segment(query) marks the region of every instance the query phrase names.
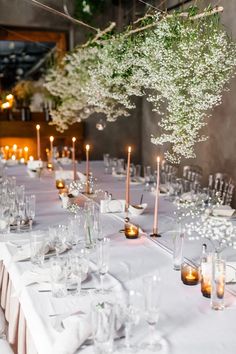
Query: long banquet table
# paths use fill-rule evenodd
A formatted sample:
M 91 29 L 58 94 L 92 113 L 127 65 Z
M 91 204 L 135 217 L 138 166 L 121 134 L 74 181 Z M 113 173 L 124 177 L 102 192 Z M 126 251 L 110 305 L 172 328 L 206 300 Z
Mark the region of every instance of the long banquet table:
M 161 313 L 157 329 L 167 344 L 164 352 L 178 354 L 236 354 L 236 323 L 235 318 L 236 298 L 232 292 L 226 292 L 226 309 L 222 311 L 213 311 L 210 307 L 209 299 L 202 297 L 199 286 L 185 286 L 180 279 L 180 272 L 173 270 L 171 250 L 175 223 L 173 215 L 174 205 L 164 197 L 160 196 L 159 227 L 162 237 L 155 242 L 148 236 L 152 229 L 154 202 L 154 194 L 150 192 L 144 192 L 142 185 L 131 185 L 131 198 L 133 203 L 138 203 L 143 192 L 144 194 L 144 201 L 148 203 L 148 207 L 143 215 L 130 218 L 134 223 L 138 223 L 147 234 L 136 240 L 128 240 L 119 231 L 123 226 L 124 215 L 102 214 L 103 235 L 111 237 L 111 263 L 109 272 L 127 289 L 134 286 L 142 288 L 142 276 L 153 273 L 157 270 L 161 272 L 162 284 Z M 72 305 L 77 302 L 80 309 L 87 308 L 84 305 L 87 300 L 83 297 L 68 296 L 62 299 L 52 298 L 51 294 L 38 291 L 39 285 L 35 284 L 22 288 L 21 281 L 23 272 L 31 267 L 30 262 L 12 262 L 12 255 L 18 250 L 10 241 L 15 239 L 27 238 L 27 233 L 20 235 L 7 235 L 1 238 L 0 248 L 1 268 L 0 280 L 1 288 L 1 305 L 5 311 L 6 318 L 9 323 L 8 338 L 17 354 L 54 354 L 54 344 L 58 337 L 58 333 L 54 327 L 49 316 L 55 312 L 55 308 L 60 308 L 64 311 L 70 310 Z M 7 174 L 16 176 L 17 184 L 26 184 L 26 193 L 35 193 L 37 202 L 36 207 L 36 222 L 34 229 L 47 229 L 49 225 L 65 222 L 71 215 L 67 210 L 63 209 L 59 200 L 53 176 L 48 175 L 34 179 L 28 177 L 24 166 L 8 168 Z M 125 182 L 109 175 L 104 173 L 103 163 L 99 162 L 91 162 L 91 168 L 98 181 L 99 188 L 111 192 L 114 198 L 124 198 Z M 190 259 L 195 261 L 199 258 L 201 247 L 201 241 L 186 241 L 185 248 L 185 255 Z M 141 323 L 137 331 L 138 341 L 142 341 L 146 336 L 148 329 L 146 323 Z M 78 353 L 93 353 L 93 346 L 79 348 Z M 131 270 L 128 278 L 121 264 L 128 264 Z M 79 165 L 79 170 L 83 172 L 85 168 L 83 163 Z M 95 259 L 91 252 L 91 260 Z M 234 256 L 233 252 L 230 257 Z

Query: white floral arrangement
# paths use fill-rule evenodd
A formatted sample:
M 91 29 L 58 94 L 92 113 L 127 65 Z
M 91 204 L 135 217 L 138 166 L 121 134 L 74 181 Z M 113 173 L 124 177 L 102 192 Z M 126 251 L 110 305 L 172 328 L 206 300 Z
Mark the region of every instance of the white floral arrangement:
M 236 46 L 220 23 L 217 9 L 206 9 L 204 13 L 198 14 L 196 8 L 192 8 L 186 13 L 166 14 L 156 13 L 144 17 L 120 34 L 101 36 L 87 44 L 66 55 L 62 63 L 50 70 L 46 78 L 45 86 L 58 103 L 56 109 L 51 112 L 53 121 L 61 131 L 67 129 L 69 125 L 87 118 L 95 112 L 103 113 L 108 121 L 114 121 L 119 117 L 129 115 L 131 109 L 136 108 L 134 96 L 144 96 L 153 104 L 153 110 L 161 114 L 161 120 L 158 124 L 159 136 L 151 136 L 152 144 L 161 145 L 170 142 L 170 148 L 166 151 L 165 156 L 170 162 L 178 163 L 182 156 L 189 158 L 195 157 L 194 148 L 196 143 L 206 140 L 207 137 L 201 135 L 201 129 L 206 123 L 206 118 L 209 114 L 209 110 L 221 103 L 222 95 L 226 84 L 234 74 L 236 61 Z

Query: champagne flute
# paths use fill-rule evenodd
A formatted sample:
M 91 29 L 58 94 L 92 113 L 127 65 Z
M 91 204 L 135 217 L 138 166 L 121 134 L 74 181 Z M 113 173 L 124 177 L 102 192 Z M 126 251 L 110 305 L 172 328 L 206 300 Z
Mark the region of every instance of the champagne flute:
M 104 277 L 108 272 L 109 268 L 110 248 L 110 239 L 108 238 L 103 238 L 103 240 L 98 241 L 96 246 L 97 256 L 97 265 L 100 278 L 100 289 L 96 291 L 99 292 L 97 293 L 103 294 L 109 290 L 104 291 Z
M 29 195 L 31 196 L 26 196 L 25 200 L 26 204 L 26 214 L 29 220 L 30 231 L 31 230 L 32 230 L 33 221 L 35 217 L 35 207 L 36 199 L 35 195 Z
M 145 305 L 145 317 L 150 329 L 150 338 L 148 342 L 143 344 L 141 348 L 154 352 L 158 351 L 162 349 L 159 339 L 156 338 L 155 333 L 155 327 L 158 322 L 160 315 L 160 305 L 161 283 L 161 279 L 159 273 L 152 275 L 148 275 L 143 278 L 144 297 Z

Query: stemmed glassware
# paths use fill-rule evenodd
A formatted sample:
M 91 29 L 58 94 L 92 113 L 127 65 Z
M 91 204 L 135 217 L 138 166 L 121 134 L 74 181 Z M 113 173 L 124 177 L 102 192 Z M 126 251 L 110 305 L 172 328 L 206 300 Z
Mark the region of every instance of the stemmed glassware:
M 159 273 L 152 275 L 148 275 L 143 278 L 144 299 L 145 303 L 145 317 L 150 329 L 150 338 L 148 342 L 143 344 L 142 348 L 152 352 L 158 351 L 162 349 L 159 339 L 156 338 L 155 333 L 155 327 L 158 322 L 160 315 L 160 306 L 161 284 L 161 279 Z
M 142 312 L 143 310 L 143 297 L 141 293 L 135 290 L 129 290 L 127 303 L 123 307 L 121 311 L 123 315 L 123 318 L 125 326 L 125 341 L 124 345 L 119 348 L 118 347 L 118 352 L 126 354 L 133 353 L 137 350 L 136 346 L 134 346 L 131 342 L 132 331 L 134 327 L 138 325 L 140 321 Z
M 35 217 L 35 208 L 36 200 L 35 195 L 29 195 L 31 196 L 26 196 L 25 200 L 26 214 L 27 217 L 29 221 L 30 230 L 32 230 L 33 221 Z
M 103 238 L 103 240 L 98 241 L 96 247 L 97 259 L 97 263 L 98 271 L 100 278 L 100 288 L 101 289 L 97 290 L 97 293 L 103 294 L 109 291 L 104 289 L 104 277 L 108 272 L 109 268 L 110 252 L 110 239 L 108 238 Z

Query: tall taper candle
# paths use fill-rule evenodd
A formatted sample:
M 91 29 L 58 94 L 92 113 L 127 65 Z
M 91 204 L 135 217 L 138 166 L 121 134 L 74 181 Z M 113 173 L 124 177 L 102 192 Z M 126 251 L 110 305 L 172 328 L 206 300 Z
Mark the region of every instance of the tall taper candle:
M 50 155 L 51 161 L 52 163 L 53 161 L 53 145 L 54 137 L 52 136 L 51 135 L 49 139 L 50 141 L 50 153 L 51 157 Z
M 126 211 L 128 211 L 130 200 L 130 164 L 131 152 L 131 148 L 129 145 L 128 150 L 127 164 L 127 168 L 126 185 Z
M 75 152 L 75 145 L 76 139 L 74 136 L 72 139 L 72 155 L 73 171 L 73 176 L 74 182 L 77 178 L 76 167 Z
M 157 170 L 156 193 L 155 203 L 154 216 L 153 233 L 152 237 L 153 236 L 161 236 L 159 235 L 158 234 L 158 217 L 159 201 L 159 197 L 160 179 L 160 158 L 158 155 L 157 160 Z
M 87 144 L 86 147 L 86 181 L 87 179 L 86 188 L 86 193 L 89 194 L 89 155 L 90 145 Z
M 41 150 L 40 143 L 40 125 L 38 124 L 36 125 L 37 135 L 37 156 L 39 161 L 41 159 L 40 150 Z

